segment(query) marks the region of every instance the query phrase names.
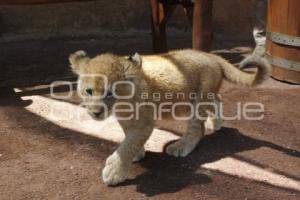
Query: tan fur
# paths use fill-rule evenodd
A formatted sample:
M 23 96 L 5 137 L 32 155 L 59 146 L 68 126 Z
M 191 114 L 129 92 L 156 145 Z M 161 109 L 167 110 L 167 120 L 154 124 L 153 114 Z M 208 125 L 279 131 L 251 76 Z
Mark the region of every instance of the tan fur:
M 140 56 L 136 54 L 132 57 L 124 57 L 111 54 L 103 54 L 91 59 L 82 51 L 77 52 L 73 54 L 69 58 L 73 71 L 79 75 L 79 81 L 78 90 L 85 96 L 84 100 L 88 103 L 87 108 L 90 114 L 96 119 L 101 119 L 106 117 L 102 115 L 103 109 L 97 103 L 104 103 L 110 109 L 119 102 L 125 102 L 133 104 L 140 103 L 145 103 L 133 116 L 139 115 L 138 119 L 133 119 L 129 120 L 119 119 L 119 122 L 125 132 L 126 137 L 117 150 L 107 159 L 105 167 L 102 174 L 104 183 L 108 185 L 115 185 L 125 180 L 132 161 L 141 159 L 144 155 L 144 145 L 151 134 L 156 123 L 162 128 L 164 124 L 169 125 L 172 120 L 170 113 L 164 112 L 162 115 L 163 119 L 155 122 L 156 111 L 149 103 L 160 105 L 167 101 L 173 104 L 177 102 L 189 102 L 195 105 L 200 102 L 212 102 L 218 104 L 220 100 L 216 95 L 213 100 L 208 98 L 208 94 L 217 94 L 223 79 L 225 79 L 238 84 L 251 86 L 259 84 L 265 80 L 269 75 L 271 67 L 263 58 L 254 57 L 248 58 L 242 63 L 243 66 L 250 65 L 254 65 L 258 67 L 257 74 L 249 74 L 238 69 L 222 58 L 215 55 L 187 49 L 175 51 L 160 55 Z M 181 139 L 174 143 L 169 145 L 166 150 L 168 154 L 176 156 L 186 156 L 193 150 L 204 135 L 205 126 L 211 126 L 220 128 L 220 119 L 208 113 L 213 108 L 205 106 L 198 110 L 200 116 L 208 117 L 208 120 L 201 120 L 194 117 L 190 120 L 186 121 L 185 132 Z M 95 96 L 101 95 L 107 91 L 111 90 L 111 85 L 117 81 L 123 81 L 127 80 L 134 84 L 136 90 L 134 96 L 129 99 L 116 99 L 110 96 L 99 99 L 91 98 Z M 131 89 L 128 85 L 121 85 L 116 89 L 119 95 L 129 94 Z M 82 74 L 101 74 L 107 77 L 108 83 L 106 88 L 102 79 L 98 77 L 83 77 Z M 175 111 L 181 116 L 186 116 L 190 112 L 185 106 L 179 106 Z M 169 100 L 163 95 L 167 93 L 182 93 L 186 95 L 182 96 L 177 96 Z M 115 113 L 118 118 L 123 117 L 128 117 L 131 113 Z M 152 95 L 156 93 L 161 94 L 161 98 L 157 101 Z M 92 89 L 93 93 L 91 97 L 86 94 L 86 89 Z M 192 100 L 187 96 L 192 93 L 196 93 L 196 98 Z M 149 98 L 146 100 L 140 97 L 145 93 L 149 94 Z M 215 120 L 219 124 L 214 125 Z M 165 108 L 170 108 L 168 104 Z

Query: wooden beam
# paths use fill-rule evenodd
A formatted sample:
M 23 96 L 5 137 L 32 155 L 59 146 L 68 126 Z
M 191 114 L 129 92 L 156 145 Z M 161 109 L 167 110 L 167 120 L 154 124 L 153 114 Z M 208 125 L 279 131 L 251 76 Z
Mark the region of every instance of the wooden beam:
M 151 13 L 152 33 L 152 39 L 154 52 L 158 53 L 167 52 L 166 27 L 166 24 L 168 20 L 172 14 L 176 6 L 177 5 L 166 5 L 161 2 L 157 0 L 150 0 L 151 6 Z
M 193 24 L 193 48 L 198 50 L 209 51 L 211 50 L 213 36 L 212 25 L 212 18 L 213 0 L 196 0 L 194 1 Z

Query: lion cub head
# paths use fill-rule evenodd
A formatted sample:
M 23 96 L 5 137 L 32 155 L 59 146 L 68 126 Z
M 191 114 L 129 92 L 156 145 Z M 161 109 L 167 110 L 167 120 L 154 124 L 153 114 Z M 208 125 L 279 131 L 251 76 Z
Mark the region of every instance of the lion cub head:
M 79 95 L 83 101 L 83 106 L 87 108 L 88 112 L 94 119 L 99 120 L 105 119 L 111 112 L 112 107 L 114 103 L 132 93 L 132 84 L 133 86 L 132 78 L 140 76 L 141 70 L 142 59 L 140 55 L 136 53 L 134 56 L 130 57 L 119 56 L 107 53 L 99 55 L 93 58 L 88 57 L 84 51 L 80 50 L 70 55 L 69 60 L 72 71 L 78 75 L 78 82 L 77 89 Z

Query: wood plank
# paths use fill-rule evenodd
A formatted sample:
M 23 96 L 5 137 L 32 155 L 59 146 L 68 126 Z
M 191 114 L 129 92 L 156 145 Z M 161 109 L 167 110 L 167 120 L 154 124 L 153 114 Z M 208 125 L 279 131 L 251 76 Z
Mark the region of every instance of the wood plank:
M 198 50 L 209 51 L 211 48 L 212 41 L 213 37 L 212 24 L 212 17 L 213 1 L 211 0 L 195 0 L 194 3 L 193 24 L 193 48 Z
M 268 40 L 266 44 L 266 46 L 267 52 L 268 52 L 273 56 L 286 59 L 288 60 L 295 61 L 300 63 L 300 47 L 297 47 L 285 45 L 275 43 L 269 40 Z
M 272 73 L 272 77 L 278 80 L 284 81 L 296 84 L 300 84 L 300 72 L 298 72 L 286 70 L 282 68 L 277 66 L 273 66 Z
M 269 1 L 268 22 L 268 30 L 273 32 L 277 32 L 287 34 L 289 35 L 300 36 L 300 21 L 299 23 L 300 15 L 299 9 L 300 7 L 300 1 L 298 0 L 271 0 Z

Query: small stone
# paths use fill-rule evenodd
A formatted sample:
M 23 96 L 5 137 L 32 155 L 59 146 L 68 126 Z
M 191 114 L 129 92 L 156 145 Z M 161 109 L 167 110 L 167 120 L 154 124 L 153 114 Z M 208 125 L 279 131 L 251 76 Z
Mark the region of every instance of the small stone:
M 70 169 L 73 170 L 74 168 L 74 166 L 70 166 Z

